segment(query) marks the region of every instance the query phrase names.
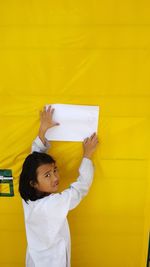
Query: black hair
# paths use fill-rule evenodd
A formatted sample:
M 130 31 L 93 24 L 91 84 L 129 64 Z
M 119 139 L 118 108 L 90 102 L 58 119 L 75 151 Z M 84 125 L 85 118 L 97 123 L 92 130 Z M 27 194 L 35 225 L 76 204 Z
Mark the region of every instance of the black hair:
M 51 164 L 56 162 L 54 158 L 46 153 L 34 152 L 27 156 L 23 164 L 22 169 L 20 176 L 19 183 L 19 192 L 21 196 L 25 201 L 27 203 L 28 200 L 34 201 L 48 195 L 50 194 L 44 193 L 39 194 L 39 192 L 30 184 L 32 183 L 33 184 L 37 182 L 37 168 L 42 165 L 45 164 Z

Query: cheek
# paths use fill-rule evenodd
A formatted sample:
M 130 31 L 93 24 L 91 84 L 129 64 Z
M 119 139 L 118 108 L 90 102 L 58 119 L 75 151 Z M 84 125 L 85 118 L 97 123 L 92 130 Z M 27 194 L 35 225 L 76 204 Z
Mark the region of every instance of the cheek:
M 39 184 L 40 188 L 45 188 L 51 186 L 51 181 L 52 180 L 46 178 L 42 179 L 40 182 L 39 180 Z
M 58 172 L 56 172 L 55 175 L 57 178 L 60 178 L 60 176 Z
M 51 181 L 47 179 L 48 180 L 44 180 L 40 185 L 40 187 L 41 191 L 48 192 L 52 190 L 53 190 L 52 182 Z
M 43 184 L 47 185 L 51 185 L 52 183 L 51 179 L 45 179 L 43 183 Z

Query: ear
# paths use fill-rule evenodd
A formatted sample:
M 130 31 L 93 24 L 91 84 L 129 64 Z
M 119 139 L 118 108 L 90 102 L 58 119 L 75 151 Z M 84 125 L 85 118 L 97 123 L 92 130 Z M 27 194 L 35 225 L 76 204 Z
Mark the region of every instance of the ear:
M 31 180 L 30 183 L 31 187 L 35 187 L 35 182 Z

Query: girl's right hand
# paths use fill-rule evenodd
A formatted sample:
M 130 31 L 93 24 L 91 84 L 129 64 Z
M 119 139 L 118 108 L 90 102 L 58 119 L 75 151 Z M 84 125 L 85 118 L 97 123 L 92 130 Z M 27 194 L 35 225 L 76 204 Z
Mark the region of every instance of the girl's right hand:
M 96 148 L 98 143 L 99 143 L 98 138 L 96 134 L 97 133 L 93 133 L 89 138 L 85 138 L 83 142 L 83 151 L 84 149 L 83 153 L 83 157 L 91 158 L 92 155 Z
M 43 108 L 43 111 L 40 111 L 40 126 L 38 135 L 43 143 L 45 146 L 46 144 L 45 134 L 48 129 L 58 125 L 61 125 L 57 122 L 53 121 L 53 118 L 54 108 L 51 109 L 51 104 L 46 111 L 46 107 Z
M 60 125 L 60 123 L 53 121 L 53 114 L 55 109 L 50 107 L 52 106 L 51 105 L 49 106 L 48 106 L 47 111 L 45 106 L 43 110 L 44 111 L 40 111 L 40 121 L 41 121 L 40 125 L 40 129 L 44 131 L 42 132 L 45 132 L 45 134 L 48 129 L 58 125 Z

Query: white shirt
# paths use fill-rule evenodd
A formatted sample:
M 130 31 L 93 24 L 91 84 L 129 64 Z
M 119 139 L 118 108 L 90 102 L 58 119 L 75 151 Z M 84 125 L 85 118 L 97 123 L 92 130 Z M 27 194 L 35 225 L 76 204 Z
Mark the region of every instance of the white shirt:
M 70 267 L 70 257 L 71 253 L 70 238 L 70 232 L 67 217 L 68 212 L 76 207 L 80 202 L 84 196 L 86 196 L 92 183 L 94 171 L 94 166 L 91 160 L 87 158 L 83 157 L 81 164 L 79 168 L 79 175 L 76 181 L 71 184 L 70 187 L 60 193 L 53 193 L 43 198 L 39 199 L 35 201 L 28 201 L 29 205 L 22 199 L 23 203 L 27 242 L 26 263 L 26 267 Z M 50 145 L 47 141 L 45 146 L 42 142 L 38 136 L 37 136 L 32 145 L 32 151 L 42 152 L 46 152 Z

